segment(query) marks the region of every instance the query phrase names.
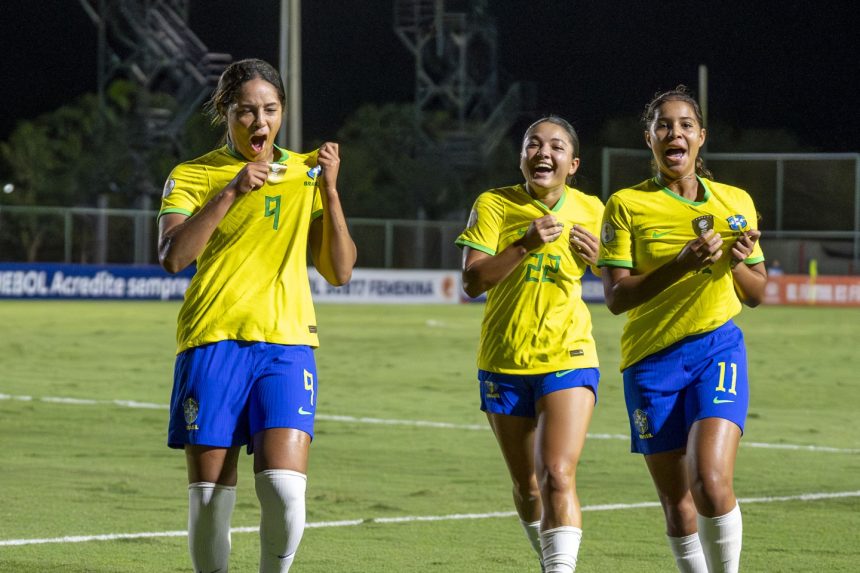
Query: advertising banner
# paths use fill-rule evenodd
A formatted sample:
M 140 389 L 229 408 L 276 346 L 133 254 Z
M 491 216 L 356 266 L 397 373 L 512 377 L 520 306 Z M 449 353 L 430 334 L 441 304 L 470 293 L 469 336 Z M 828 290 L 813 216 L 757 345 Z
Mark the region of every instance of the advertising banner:
M 841 306 L 860 306 L 860 277 L 854 276 L 777 275 L 768 277 L 765 296 L 765 304 L 800 305 Z
M 159 266 L 87 265 L 29 263 L 0 263 L 0 299 L 92 299 L 181 300 L 194 272 L 193 266 L 176 275 L 170 275 Z M 308 268 L 313 301 L 320 302 L 370 303 L 459 303 L 460 274 L 454 271 L 355 269 L 350 283 L 342 287 L 332 287 L 314 268 Z
M 181 300 L 194 272 L 193 267 L 175 275 L 170 275 L 158 265 L 129 266 L 125 265 L 86 265 L 30 263 L 0 263 L 0 298 L 29 299 L 122 299 L 145 300 Z
M 314 268 L 308 268 L 312 295 L 315 302 L 370 303 L 418 303 L 451 304 L 460 302 L 460 273 L 455 271 L 421 270 L 354 269 L 351 282 L 341 288 L 330 285 Z

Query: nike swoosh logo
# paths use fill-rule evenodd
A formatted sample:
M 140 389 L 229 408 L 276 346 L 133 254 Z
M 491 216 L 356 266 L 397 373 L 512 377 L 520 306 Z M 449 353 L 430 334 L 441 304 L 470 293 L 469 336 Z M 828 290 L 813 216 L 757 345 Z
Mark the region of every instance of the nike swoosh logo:
M 733 403 L 735 401 L 733 400 L 722 400 L 718 398 L 715 397 L 713 400 L 713 404 Z
M 302 407 L 301 406 L 298 410 L 298 413 L 301 415 L 310 415 L 313 413 L 308 411 L 307 411 Z
M 670 231 L 662 232 L 662 233 L 655 231 L 652 232 L 652 238 L 660 238 L 672 232 L 671 229 Z
M 569 369 L 571 370 L 560 371 L 555 373 L 555 376 L 558 378 L 562 377 L 575 370 L 576 369 Z

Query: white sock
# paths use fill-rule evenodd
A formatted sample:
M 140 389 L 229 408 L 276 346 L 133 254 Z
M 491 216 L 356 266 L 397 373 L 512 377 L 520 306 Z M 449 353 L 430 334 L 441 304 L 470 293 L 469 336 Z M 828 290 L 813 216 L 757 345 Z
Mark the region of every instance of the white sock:
M 543 560 L 543 566 L 546 573 L 571 573 L 575 571 L 578 553 L 582 535 L 582 529 L 571 526 L 563 526 L 540 532 Z
M 261 547 L 260 573 L 287 573 L 293 561 L 305 528 L 305 495 L 307 478 L 305 474 L 288 470 L 265 470 L 255 475 L 255 488 L 261 507 L 260 539 Z
M 540 559 L 542 559 L 542 553 L 540 537 L 540 521 L 536 521 L 530 523 L 520 519 L 520 522 L 523 529 L 530 544 Z
M 708 573 L 708 568 L 697 532 L 683 537 L 675 537 L 667 536 L 670 547 L 675 558 L 676 565 L 681 573 Z
M 223 486 L 208 482 L 197 482 L 188 485 L 189 500 L 188 541 L 190 555 L 195 572 L 200 571 L 220 573 L 227 573 L 231 546 L 230 529 L 230 521 L 236 498 L 235 486 Z
M 712 518 L 707 518 L 700 515 L 697 517 L 698 533 L 710 573 L 738 573 L 742 542 L 742 517 L 738 504 L 734 509 L 725 515 Z

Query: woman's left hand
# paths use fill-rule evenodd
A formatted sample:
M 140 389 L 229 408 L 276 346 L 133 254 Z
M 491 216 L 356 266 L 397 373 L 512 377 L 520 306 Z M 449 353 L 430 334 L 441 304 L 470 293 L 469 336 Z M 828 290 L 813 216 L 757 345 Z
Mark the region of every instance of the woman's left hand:
M 758 229 L 752 229 L 742 234 L 732 246 L 731 251 L 732 260 L 730 265 L 733 267 L 742 262 L 752 254 L 755 244 L 762 234 Z
M 326 142 L 321 145 L 318 154 L 318 164 L 322 169 L 322 179 L 324 188 L 335 190 L 340 162 L 339 151 L 339 144 L 332 142 Z
M 585 228 L 579 225 L 574 225 L 570 232 L 569 239 L 569 243 L 572 251 L 590 265 L 595 266 L 597 263 L 599 248 L 599 243 L 597 237 L 591 233 Z

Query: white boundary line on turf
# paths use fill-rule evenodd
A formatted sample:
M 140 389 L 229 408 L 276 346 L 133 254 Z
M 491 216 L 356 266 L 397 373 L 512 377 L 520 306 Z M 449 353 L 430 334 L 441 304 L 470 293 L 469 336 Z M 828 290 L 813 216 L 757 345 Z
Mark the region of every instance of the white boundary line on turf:
M 367 524 L 390 524 L 485 519 L 517 516 L 516 511 L 501 512 L 475 513 L 429 516 L 416 516 L 386 517 L 306 523 L 306 528 L 328 528 L 357 526 Z M 148 532 L 121 534 L 107 534 L 84 536 L 69 536 L 54 538 L 0 540 L 0 547 L 58 543 L 77 543 L 93 541 L 107 541 L 148 538 L 183 537 L 187 536 L 187 531 L 166 531 L 164 532 Z M 774 496 L 738 499 L 740 504 L 768 503 L 795 501 L 812 501 L 856 497 L 860 497 L 860 490 L 828 493 L 812 493 L 789 496 Z M 659 502 L 640 502 L 628 504 L 608 504 L 585 506 L 580 509 L 584 512 L 597 511 L 609 511 L 660 507 Z M 259 531 L 259 527 L 231 527 L 231 533 L 255 533 Z
M 490 426 L 479 424 L 457 424 L 453 423 L 418 420 L 408 420 L 323 414 L 317 414 L 315 419 L 325 421 L 365 424 L 439 428 L 447 429 L 488 431 Z M 169 409 L 169 405 L 126 400 L 102 400 L 59 397 L 46 397 L 36 398 L 24 395 L 12 395 L 0 393 L 0 400 L 27 401 L 75 405 L 112 405 L 137 409 L 158 409 L 165 410 Z M 756 442 L 742 441 L 741 446 L 754 448 L 850 454 L 860 454 L 860 448 L 840 448 L 825 446 Z M 629 436 L 621 434 L 588 433 L 587 438 L 592 439 L 621 440 L 629 440 Z

